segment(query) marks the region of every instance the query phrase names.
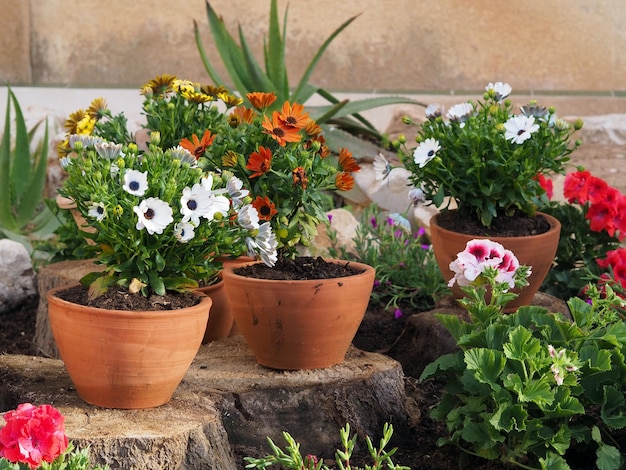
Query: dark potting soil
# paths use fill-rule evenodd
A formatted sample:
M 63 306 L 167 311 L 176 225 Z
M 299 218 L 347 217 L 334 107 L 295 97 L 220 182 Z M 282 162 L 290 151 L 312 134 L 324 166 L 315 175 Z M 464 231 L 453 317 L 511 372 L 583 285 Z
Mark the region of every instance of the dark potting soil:
M 261 279 L 293 280 L 329 279 L 354 275 L 364 271 L 349 262 L 329 262 L 320 257 L 303 257 L 292 259 L 285 258 L 279 259 L 274 267 L 269 267 L 262 263 L 255 264 L 234 269 L 235 274 Z
M 87 286 L 78 285 L 58 292 L 57 296 L 62 299 L 76 304 L 105 309 L 131 311 L 142 311 L 171 310 L 189 307 L 197 304 L 199 301 L 198 297 L 189 293 L 168 293 L 163 296 L 153 295 L 146 297 L 140 294 L 130 294 L 127 289 L 122 287 L 111 287 L 103 294 L 92 300 L 89 299 Z
M 466 234 L 480 236 L 512 237 L 536 235 L 547 232 L 550 228 L 550 225 L 544 216 L 540 214 L 536 214 L 531 217 L 518 213 L 511 216 L 501 216 L 494 218 L 491 227 L 484 227 L 476 217 L 470 217 L 457 211 L 443 211 L 437 219 L 438 225 L 445 229 Z

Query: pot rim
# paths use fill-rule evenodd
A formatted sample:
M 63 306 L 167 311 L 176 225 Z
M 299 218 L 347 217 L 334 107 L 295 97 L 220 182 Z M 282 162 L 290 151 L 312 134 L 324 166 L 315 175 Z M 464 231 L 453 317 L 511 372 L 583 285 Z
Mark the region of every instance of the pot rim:
M 351 261 L 338 259 L 323 258 L 324 261 L 336 264 L 348 264 L 364 271 L 360 273 L 327 279 L 304 279 L 298 280 L 276 279 L 267 279 L 257 278 L 236 274 L 233 270 L 240 268 L 262 263 L 263 262 L 259 260 L 245 263 L 234 266 L 224 266 L 222 272 L 223 278 L 233 277 L 234 278 L 252 279 L 257 282 L 264 283 L 272 283 L 278 281 L 295 285 L 301 285 L 305 283 L 318 282 L 340 279 L 354 279 L 369 276 L 371 271 L 375 276 L 375 268 L 369 265 L 355 261 Z
M 477 239 L 507 240 L 513 240 L 526 239 L 530 237 L 548 237 L 552 232 L 556 230 L 560 231 L 561 227 L 561 224 L 559 220 L 553 216 L 537 210 L 536 214 L 542 215 L 547 220 L 550 225 L 550 229 L 547 231 L 536 235 L 516 236 L 507 237 L 507 236 L 474 235 L 447 229 L 442 227 L 438 224 L 436 222 L 437 217 L 443 213 L 439 212 L 433 215 L 429 220 L 429 225 L 431 226 L 436 225 L 439 232 L 450 234 L 462 234 Z
M 60 306 L 67 306 L 71 305 L 73 309 L 82 313 L 86 313 L 96 310 L 99 315 L 108 316 L 113 316 L 122 319 L 139 319 L 142 317 L 154 316 L 156 314 L 164 318 L 170 316 L 174 317 L 180 315 L 180 311 L 192 308 L 204 308 L 211 305 L 212 299 L 204 293 L 193 290 L 188 293 L 201 298 L 199 303 L 183 309 L 159 310 L 140 310 L 136 311 L 128 310 L 103 309 L 98 307 L 88 306 L 67 301 L 57 296 L 57 292 L 69 289 L 80 285 L 80 282 L 67 285 L 59 286 L 52 288 L 47 292 L 46 297 L 49 305 L 51 303 L 51 299 Z

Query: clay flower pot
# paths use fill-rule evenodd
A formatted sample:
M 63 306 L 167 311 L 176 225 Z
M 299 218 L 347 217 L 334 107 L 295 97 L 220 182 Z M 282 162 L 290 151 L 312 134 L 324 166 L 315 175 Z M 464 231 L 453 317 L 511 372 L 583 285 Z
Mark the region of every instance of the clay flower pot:
M 227 338 L 234 330 L 234 320 L 229 301 L 224 288 L 224 283 L 220 276 L 218 282 L 208 286 L 200 287 L 194 290 L 202 293 L 212 299 L 209 318 L 203 339 L 201 344 L 206 344 L 212 341 Z
M 200 346 L 205 331 L 212 299 L 203 295 L 199 303 L 191 307 L 181 309 L 152 311 L 131 311 L 109 310 L 85 306 L 65 301 L 55 294 L 66 287 L 50 289 L 47 296 L 50 324 L 61 358 L 80 398 L 89 404 L 109 408 L 131 409 L 156 407 L 167 403 L 186 373 Z
M 512 291 L 518 293 L 518 297 L 506 305 L 505 312 L 514 311 L 517 307 L 530 304 L 534 296 L 551 268 L 559 243 L 561 224 L 557 219 L 547 214 L 541 213 L 551 226 L 547 232 L 538 235 L 518 237 L 502 237 L 469 235 L 445 229 L 438 225 L 437 221 L 439 213 L 432 217 L 430 221 L 431 242 L 440 269 L 446 282 L 454 277 L 454 273 L 449 269 L 449 265 L 466 246 L 467 242 L 473 239 L 488 239 L 500 243 L 507 249 L 511 250 L 518 259 L 520 264 L 530 266 L 532 273 L 528 279 L 529 285 L 521 289 L 516 289 Z M 459 299 L 465 296 L 464 292 L 455 284 L 452 289 L 455 298 Z
M 273 280 L 252 278 L 236 274 L 237 266 L 224 266 L 223 277 L 236 324 L 255 356 L 259 364 L 273 369 L 286 370 L 309 369 L 330 367 L 343 361 L 366 311 L 374 281 L 375 271 L 371 266 L 350 261 L 351 266 L 363 272 L 355 275 L 331 279 L 301 280 Z M 345 265 L 346 261 L 333 261 Z

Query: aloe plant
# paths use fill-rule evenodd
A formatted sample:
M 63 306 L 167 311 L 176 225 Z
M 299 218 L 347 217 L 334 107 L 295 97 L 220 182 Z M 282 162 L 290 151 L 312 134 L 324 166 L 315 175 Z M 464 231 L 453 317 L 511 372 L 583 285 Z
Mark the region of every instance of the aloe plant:
M 47 169 L 48 141 L 48 125 L 46 119 L 44 136 L 38 143 L 35 151 L 31 154 L 31 145 L 37 130 L 41 122 L 28 131 L 20 105 L 13 91 L 8 86 L 8 94 L 3 135 L 0 144 L 0 238 L 9 238 L 20 242 L 32 253 L 32 246 L 30 242 L 31 238 L 42 238 L 52 233 L 56 225 L 54 216 L 43 203 L 43 193 Z M 11 104 L 15 110 L 15 123 L 14 146 L 12 146 Z
M 310 114 L 322 127 L 330 125 L 335 126 L 333 133 L 327 133 L 327 141 L 332 146 L 339 139 L 354 152 L 358 152 L 358 147 L 364 147 L 353 136 L 368 136 L 379 142 L 383 142 L 383 137 L 370 122 L 358 113 L 383 106 L 404 103 L 409 103 L 425 106 L 417 101 L 403 97 L 375 97 L 356 101 L 340 100 L 326 90 L 311 84 L 309 80 L 318 62 L 333 40 L 359 16 L 353 16 L 340 25 L 322 44 L 314 56 L 294 89 L 290 87 L 285 55 L 286 44 L 288 8 L 285 9 L 281 33 L 276 0 L 271 0 L 268 37 L 264 40 L 264 57 L 265 71 L 253 54 L 241 26 L 238 29 L 239 44 L 227 29 L 223 21 L 207 0 L 206 7 L 211 34 L 224 66 L 235 88 L 245 100 L 246 93 L 258 91 L 275 92 L 278 98 L 274 104 L 280 107 L 284 101 L 304 103 L 316 93 L 330 103 L 324 106 L 309 107 Z M 204 66 L 212 81 L 219 86 L 228 85 L 220 76 L 206 54 L 199 31 L 198 24 L 194 20 L 195 40 Z

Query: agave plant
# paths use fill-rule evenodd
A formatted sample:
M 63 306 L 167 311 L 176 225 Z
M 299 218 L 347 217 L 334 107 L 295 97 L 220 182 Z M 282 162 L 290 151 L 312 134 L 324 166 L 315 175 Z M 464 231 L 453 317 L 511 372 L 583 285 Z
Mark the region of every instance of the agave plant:
M 239 44 L 227 29 L 223 21 L 207 0 L 206 7 L 211 34 L 224 66 L 234 87 L 242 97 L 251 92 L 274 92 L 277 97 L 276 103 L 293 102 L 304 103 L 316 93 L 330 103 L 324 106 L 314 107 L 307 106 L 311 116 L 324 128 L 333 127 L 333 132 L 326 132 L 327 143 L 335 150 L 340 147 L 349 147 L 357 155 L 361 149 L 368 153 L 379 150 L 367 145 L 358 136 L 368 137 L 378 143 L 383 142 L 383 137 L 370 122 L 358 113 L 383 106 L 404 103 L 408 103 L 425 106 L 417 101 L 402 97 L 375 97 L 356 101 L 340 100 L 326 90 L 309 83 L 310 78 L 317 64 L 332 41 L 359 16 L 353 16 L 340 25 L 322 44 L 314 56 L 294 89 L 290 85 L 285 56 L 286 44 L 288 8 L 285 9 L 281 33 L 276 0 L 271 0 L 268 37 L 264 41 L 264 69 L 254 56 L 241 26 L 238 31 Z M 220 76 L 206 54 L 197 24 L 194 20 L 195 40 L 204 66 L 212 81 L 219 86 L 228 85 Z

